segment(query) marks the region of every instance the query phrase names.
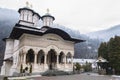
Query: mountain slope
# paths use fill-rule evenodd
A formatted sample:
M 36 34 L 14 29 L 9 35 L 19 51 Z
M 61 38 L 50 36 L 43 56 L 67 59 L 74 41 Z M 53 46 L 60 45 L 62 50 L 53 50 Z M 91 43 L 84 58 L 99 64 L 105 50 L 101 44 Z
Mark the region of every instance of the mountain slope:
M 117 26 L 114 26 L 108 29 L 94 32 L 88 33 L 87 36 L 89 36 L 91 38 L 96 39 L 100 39 L 104 41 L 108 41 L 110 38 L 116 36 L 114 35 L 120 36 L 120 25 L 115 25 Z
M 13 27 L 18 20 L 18 15 L 19 15 L 16 11 L 7 9 L 0 8 L 0 63 L 1 63 L 3 62 L 1 60 L 3 59 L 4 53 L 3 55 L 5 48 L 5 43 L 2 39 L 9 36 L 10 32 L 11 32 Z M 2 64 L 0 64 L 1 67 Z M 16 15 L 15 16 L 15 14 L 16 14 Z

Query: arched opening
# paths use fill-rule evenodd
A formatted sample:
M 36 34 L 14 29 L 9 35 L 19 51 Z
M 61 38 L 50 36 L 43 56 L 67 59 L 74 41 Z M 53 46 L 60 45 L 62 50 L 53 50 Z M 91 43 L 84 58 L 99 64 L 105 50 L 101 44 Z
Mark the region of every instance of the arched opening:
M 32 49 L 28 50 L 28 51 L 26 55 L 26 63 L 34 63 L 34 57 L 35 57 L 33 49 Z
M 66 61 L 67 63 L 71 63 L 71 59 L 72 55 L 69 51 L 66 56 Z
M 44 54 L 43 50 L 40 50 L 37 55 L 37 63 L 39 64 L 43 64 L 44 62 Z
M 50 70 L 51 69 L 55 69 L 56 64 L 57 60 L 56 51 L 53 49 L 51 49 L 48 53 L 47 58 L 47 62 Z
M 59 63 L 64 63 L 64 56 L 65 56 L 63 52 L 61 52 L 59 56 Z

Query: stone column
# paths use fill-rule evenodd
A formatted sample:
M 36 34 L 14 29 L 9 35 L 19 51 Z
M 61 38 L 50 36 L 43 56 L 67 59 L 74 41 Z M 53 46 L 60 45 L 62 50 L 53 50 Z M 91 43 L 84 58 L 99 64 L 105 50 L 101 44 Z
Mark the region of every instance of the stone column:
M 37 54 L 35 54 L 34 60 L 34 64 L 37 64 Z
M 26 57 L 27 51 L 24 47 L 24 49 L 22 49 L 22 58 L 23 68 L 27 67 L 26 66 Z
M 56 55 L 57 57 L 56 67 L 58 70 L 59 66 L 59 55 L 58 54 Z
M 22 51 L 19 51 L 19 62 L 21 65 L 22 61 Z
M 46 61 L 47 57 L 46 59 L 47 55 L 45 53 L 44 55 L 44 64 L 46 64 L 46 62 L 47 60 Z
M 34 69 L 31 71 L 36 72 L 38 72 L 38 68 L 37 61 L 37 55 L 38 51 L 37 50 L 33 50 L 35 51 L 34 54 Z
M 21 63 L 23 63 L 23 54 L 21 54 Z
M 20 63 L 22 63 L 22 53 L 20 56 Z
M 73 56 L 71 56 L 71 64 L 73 68 Z
M 21 55 L 19 53 L 18 59 L 18 63 L 22 64 L 20 63 L 22 63 L 21 60 Z
M 26 55 L 25 51 L 22 55 L 22 63 L 21 63 L 23 66 L 23 70 L 26 66 Z
M 24 59 L 23 63 L 26 64 L 26 53 L 24 53 Z
M 59 55 L 57 55 L 57 65 L 59 62 Z
M 43 67 L 45 72 L 48 68 L 47 61 L 47 54 L 45 52 L 44 57 L 44 66 Z
M 66 55 L 64 55 L 64 66 L 66 66 Z

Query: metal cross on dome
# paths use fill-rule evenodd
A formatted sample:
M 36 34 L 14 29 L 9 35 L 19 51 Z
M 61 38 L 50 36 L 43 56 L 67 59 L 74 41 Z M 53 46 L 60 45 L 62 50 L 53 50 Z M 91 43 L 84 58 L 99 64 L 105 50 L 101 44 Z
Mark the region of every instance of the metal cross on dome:
M 31 3 L 30 7 L 32 8 L 33 7 Z
M 26 3 L 26 7 L 28 7 L 29 6 L 29 2 L 27 1 Z
M 47 8 L 47 13 L 49 13 L 49 8 Z
M 28 1 L 26 3 L 26 7 L 27 7 L 30 8 L 28 7 L 32 8 L 33 7 L 31 3 L 30 5 Z

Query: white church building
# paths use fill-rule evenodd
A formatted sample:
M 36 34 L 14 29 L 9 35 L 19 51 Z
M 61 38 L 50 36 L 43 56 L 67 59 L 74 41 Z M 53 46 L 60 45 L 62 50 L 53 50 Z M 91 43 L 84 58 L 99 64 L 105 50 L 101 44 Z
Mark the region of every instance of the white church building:
M 52 26 L 55 19 L 48 11 L 45 15 L 41 16 L 33 10 L 27 7 L 23 7 L 25 8 L 20 8 L 18 11 L 20 15 L 20 18 L 18 22 L 13 28 L 13 29 L 9 37 L 8 38 L 4 38 L 4 40 L 6 43 L 6 47 L 4 55 L 4 61 L 1 70 L 1 75 L 11 76 L 15 73 L 20 73 L 21 67 L 21 65 L 23 69 L 28 68 L 29 71 L 30 67 L 32 68 L 32 73 L 42 73 L 49 70 L 59 70 L 69 72 L 73 71 L 73 65 L 74 47 L 75 43 L 83 42 L 84 40 L 73 38 L 66 32 L 62 30 L 57 28 L 53 28 Z M 42 27 L 41 28 L 36 25 L 41 18 L 42 23 Z M 67 58 L 71 59 L 71 61 L 69 61 L 68 63 Z

